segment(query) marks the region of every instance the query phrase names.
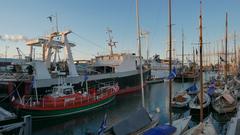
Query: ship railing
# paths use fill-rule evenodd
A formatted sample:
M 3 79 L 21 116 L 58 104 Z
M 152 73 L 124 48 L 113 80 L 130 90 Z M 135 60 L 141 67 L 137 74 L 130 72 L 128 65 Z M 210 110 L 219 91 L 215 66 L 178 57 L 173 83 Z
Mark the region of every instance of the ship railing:
M 26 73 L 3 73 L 1 74 L 0 75 L 0 81 L 11 80 L 17 80 L 15 81 L 22 80 L 29 80 L 30 78 L 28 74 Z
M 99 94 L 96 93 L 92 95 L 88 95 L 88 93 L 81 93 L 81 96 L 77 97 L 63 98 L 60 100 L 56 98 L 55 98 L 49 102 L 50 101 L 46 99 L 41 96 L 38 97 L 39 102 L 37 104 L 36 98 L 34 95 L 30 96 L 23 96 L 22 100 L 23 104 L 24 105 L 28 105 L 29 108 L 38 106 L 39 107 L 45 108 L 56 107 L 68 107 L 72 105 L 81 104 L 85 104 L 93 102 L 96 102 L 106 97 L 108 97 L 113 95 L 117 92 L 113 89 L 110 89 L 106 90 L 101 90 L 103 91 Z
M 25 105 L 29 105 L 31 108 L 31 106 L 35 106 L 39 104 L 40 103 L 38 101 L 39 101 L 41 101 L 43 98 L 43 96 L 38 96 L 38 100 L 37 100 L 36 95 L 25 95 L 21 98 L 21 102 L 20 100 L 21 104 Z
M 28 116 L 24 116 L 24 120 L 22 122 L 18 122 L 11 124 L 0 126 L 0 135 L 1 133 L 6 134 L 4 133 L 8 134 L 13 131 L 16 131 L 14 132 L 18 131 L 18 134 L 21 135 L 32 135 L 32 120 L 31 115 L 26 115 Z
M 98 88 L 104 88 L 105 87 L 112 86 L 116 85 L 116 82 L 114 81 L 107 81 L 109 82 L 98 83 Z
M 108 88 L 111 88 L 119 84 L 114 81 L 108 81 L 106 82 L 98 82 L 97 84 L 90 86 L 88 86 L 88 90 L 93 89 L 100 90 Z M 84 87 L 80 90 L 82 91 L 86 91 L 86 88 Z

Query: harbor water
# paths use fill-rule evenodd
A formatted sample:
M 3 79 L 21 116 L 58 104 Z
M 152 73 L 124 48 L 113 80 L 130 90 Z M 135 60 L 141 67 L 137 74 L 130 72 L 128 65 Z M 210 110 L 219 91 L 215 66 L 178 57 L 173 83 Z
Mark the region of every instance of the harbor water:
M 117 96 L 115 101 L 98 109 L 76 115 L 70 117 L 54 118 L 42 120 L 33 120 L 33 134 L 36 135 L 83 135 L 89 133 L 96 133 L 101 124 L 105 114 L 107 114 L 107 125 L 109 126 L 120 121 L 125 118 L 130 114 L 136 111 L 142 105 L 141 98 L 141 91 L 135 93 Z M 168 81 L 163 83 L 147 85 L 145 88 L 145 104 L 148 111 L 151 112 L 156 110 L 156 108 L 160 108 L 160 119 L 159 123 L 163 124 L 168 122 L 169 111 L 168 104 L 169 106 L 168 89 Z M 227 128 L 228 122 L 235 113 L 219 115 L 210 108 L 209 108 L 208 112 L 205 112 L 205 118 L 210 117 L 219 135 L 220 134 L 225 134 Z M 190 109 L 173 109 L 173 118 L 176 119 L 184 117 L 190 115 Z M 184 89 L 192 85 L 192 83 L 177 83 L 173 82 L 173 93 L 180 90 Z M 189 126 L 191 127 L 199 123 L 199 114 L 194 114 Z M 209 76 L 212 76 L 216 73 L 205 73 L 204 78 L 209 78 Z

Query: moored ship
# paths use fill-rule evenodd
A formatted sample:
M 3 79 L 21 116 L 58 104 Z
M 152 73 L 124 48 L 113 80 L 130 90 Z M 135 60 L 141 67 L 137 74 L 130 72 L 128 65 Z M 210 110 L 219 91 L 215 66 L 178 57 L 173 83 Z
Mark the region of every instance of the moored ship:
M 71 84 L 67 84 L 62 81 L 60 75 L 60 81 L 59 85 L 53 87 L 49 94 L 44 95 L 39 97 L 36 91 L 34 95 L 25 95 L 12 100 L 13 106 L 18 112 L 19 113 L 23 115 L 25 114 L 29 115 L 30 114 L 34 118 L 43 118 L 56 117 L 70 115 L 95 109 L 104 105 L 110 102 L 114 99 L 116 95 L 119 90 L 118 84 L 113 82 L 107 82 L 98 87 L 90 88 L 86 87 L 86 89 L 79 90 L 75 90 Z
M 21 90 L 20 95 L 27 95 L 31 94 L 33 90 L 32 85 L 32 75 L 35 74 L 36 83 L 36 87 L 39 93 L 43 95 L 46 94 L 46 90 L 50 89 L 58 84 L 58 79 L 55 71 L 66 71 L 67 74 L 64 77 L 65 82 L 73 85 L 75 89 L 81 89 L 86 87 L 84 83 L 86 76 L 88 82 L 89 88 L 93 86 L 97 83 L 102 83 L 112 81 L 114 81 L 118 83 L 120 89 L 117 94 L 122 94 L 130 92 L 138 91 L 140 88 L 140 73 L 139 69 L 138 58 L 135 54 L 127 53 L 115 53 L 111 52 L 111 54 L 98 56 L 90 60 L 90 61 L 84 69 L 84 73 L 80 71 L 79 74 L 77 68 L 78 66 L 74 64 L 71 48 L 76 45 L 68 42 L 67 35 L 71 33 L 71 31 L 64 32 L 56 32 L 52 33 L 45 38 L 40 38 L 29 41 L 25 43 L 30 47 L 30 54 L 25 61 L 20 64 L 11 65 L 12 67 L 9 73 L 3 73 L 0 79 L 1 85 L 7 89 L 10 98 L 12 97 L 16 90 Z M 42 60 L 36 60 L 32 59 L 33 53 L 33 47 L 37 47 L 42 48 Z M 65 61 L 57 61 L 57 57 L 60 49 L 64 49 L 65 55 Z M 147 78 L 150 72 L 150 70 L 143 66 L 144 70 L 144 78 Z M 113 42 L 108 43 L 112 44 Z

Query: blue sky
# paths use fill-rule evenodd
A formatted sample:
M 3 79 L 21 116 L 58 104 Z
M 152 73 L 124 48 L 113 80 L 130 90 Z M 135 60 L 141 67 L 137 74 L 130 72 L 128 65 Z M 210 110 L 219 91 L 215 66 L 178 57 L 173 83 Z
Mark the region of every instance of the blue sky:
M 75 33 L 91 41 L 91 43 L 78 37 L 73 34 L 69 37 L 71 41 L 78 45 L 73 49 L 74 59 L 85 59 L 90 58 L 97 54 L 99 54 L 108 52 L 106 44 L 107 37 L 106 32 L 106 28 L 109 27 L 113 30 L 114 39 L 119 42 L 115 51 L 119 52 L 123 51 L 136 52 L 136 33 L 135 10 L 135 0 L 67 0 L 50 1 L 48 0 L 26 0 L 22 1 L 16 0 L 5 0 L 1 1 L 0 10 L 1 23 L 0 28 L 0 35 L 8 34 L 9 35 L 23 35 L 29 38 L 43 36 L 51 31 L 52 25 L 46 17 L 56 13 L 58 14 L 59 28 L 61 30 L 71 29 Z M 211 42 L 210 46 L 216 46 L 218 41 L 224 36 L 225 12 L 227 11 L 229 15 L 229 31 L 230 35 L 234 30 L 239 34 L 240 22 L 240 16 L 239 12 L 240 0 L 203 0 L 203 9 L 204 41 Z M 156 53 L 161 54 L 161 57 L 165 57 L 168 37 L 168 0 L 139 0 L 140 20 L 142 29 L 150 32 L 149 42 L 150 44 L 150 54 L 151 56 Z M 191 52 L 192 44 L 198 42 L 199 0 L 172 0 L 172 15 L 174 46 L 177 50 L 177 54 L 181 54 L 181 29 L 184 28 L 186 52 Z M 0 41 L 0 56 L 3 56 L 5 52 L 5 46 L 8 45 L 8 56 L 13 56 L 17 54 L 16 47 L 18 47 L 26 54 L 28 54 L 28 49 L 23 42 Z M 146 49 L 143 47 L 143 55 L 146 56 Z M 232 46 L 233 42 L 230 38 L 229 43 L 230 47 Z

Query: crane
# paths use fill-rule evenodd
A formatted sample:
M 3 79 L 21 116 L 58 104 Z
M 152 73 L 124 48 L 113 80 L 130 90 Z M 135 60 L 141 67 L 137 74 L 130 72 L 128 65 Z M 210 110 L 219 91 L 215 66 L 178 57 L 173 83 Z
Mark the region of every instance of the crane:
M 17 48 L 18 55 L 20 60 L 22 60 L 22 56 L 26 57 L 25 56 L 25 55 L 17 46 L 16 50 Z

